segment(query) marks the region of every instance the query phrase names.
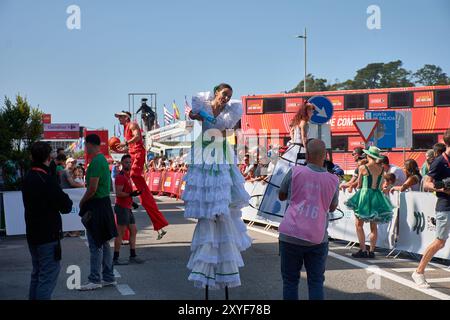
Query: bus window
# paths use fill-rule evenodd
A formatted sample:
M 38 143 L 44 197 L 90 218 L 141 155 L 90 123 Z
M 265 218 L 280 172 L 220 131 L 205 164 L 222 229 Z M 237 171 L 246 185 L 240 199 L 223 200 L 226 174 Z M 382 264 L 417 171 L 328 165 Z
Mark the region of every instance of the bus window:
M 335 151 L 345 152 L 348 148 L 348 137 L 346 136 L 332 136 L 331 139 L 332 150 Z
M 432 149 L 433 145 L 438 142 L 438 138 L 437 134 L 413 134 L 413 150 L 425 150 Z
M 436 100 L 436 106 L 450 106 L 450 90 L 437 90 L 436 93 L 436 97 L 435 102 Z
M 345 95 L 345 109 L 367 109 L 367 95 L 365 94 L 348 94 L 350 95 Z
M 399 107 L 411 107 L 412 105 L 412 96 L 411 92 L 393 92 L 389 94 L 389 107 L 394 107 L 392 108 Z
M 264 113 L 280 113 L 284 112 L 285 106 L 285 99 L 283 98 L 265 98 L 263 103 L 263 107 Z

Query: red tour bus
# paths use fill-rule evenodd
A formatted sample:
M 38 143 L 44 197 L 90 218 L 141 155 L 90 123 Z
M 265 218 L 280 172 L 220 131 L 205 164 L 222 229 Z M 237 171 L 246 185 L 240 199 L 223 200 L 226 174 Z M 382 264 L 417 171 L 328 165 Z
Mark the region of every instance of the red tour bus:
M 271 144 L 285 145 L 289 140 L 289 123 L 294 116 L 303 100 L 313 96 L 320 95 L 328 97 L 334 105 L 334 114 L 330 121 L 333 161 L 345 170 L 355 170 L 355 164 L 351 156 L 351 152 L 355 147 L 363 145 L 363 141 L 353 124 L 354 119 L 364 119 L 364 112 L 368 110 L 412 110 L 413 147 L 405 151 L 401 149 L 392 149 L 384 150 L 392 163 L 402 167 L 404 159 L 412 158 L 416 160 L 420 168 L 425 160 L 425 151 L 438 142 L 442 142 L 443 132 L 450 127 L 450 85 L 437 86 L 374 89 L 364 90 L 350 90 L 280 94 L 251 95 L 242 97 L 244 112 L 241 123 L 244 139 L 253 138 L 258 139 L 258 145 L 267 147 Z M 270 132 L 275 129 L 279 131 L 280 138 L 276 141 L 270 141 Z M 260 132 L 261 128 L 267 130 L 267 135 L 260 133 L 255 137 L 255 131 Z

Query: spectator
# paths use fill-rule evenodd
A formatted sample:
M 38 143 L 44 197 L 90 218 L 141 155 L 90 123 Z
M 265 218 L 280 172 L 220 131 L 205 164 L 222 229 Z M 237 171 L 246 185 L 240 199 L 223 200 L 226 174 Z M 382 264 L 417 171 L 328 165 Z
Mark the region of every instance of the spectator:
M 66 193 L 62 191 L 54 176 L 50 175 L 50 170 L 49 166 L 51 159 L 50 155 L 51 149 L 49 144 L 42 142 L 36 142 L 31 146 L 32 168 L 28 173 L 24 180 L 22 193 L 25 212 L 26 234 L 29 249 L 32 259 L 33 270 L 31 274 L 31 279 L 29 293 L 29 300 L 49 300 L 56 285 L 60 269 L 61 251 L 60 239 L 62 238 L 62 222 L 60 213 L 69 213 L 72 209 L 72 202 Z
M 116 215 L 117 221 L 118 235 L 115 239 L 114 248 L 114 255 L 113 262 L 115 265 L 119 265 L 131 263 L 135 263 L 140 264 L 145 262 L 136 256 L 136 237 L 137 231 L 134 216 L 132 212 L 133 200 L 133 196 L 137 196 L 141 193 L 133 190 L 130 172 L 132 163 L 130 155 L 127 154 L 121 157 L 122 172 L 121 170 L 115 180 L 115 185 L 116 201 L 114 211 Z M 130 231 L 130 236 L 129 240 L 130 248 L 129 262 L 119 260 L 119 256 L 123 235 L 128 228 Z
M 405 183 L 406 179 L 406 176 L 402 169 L 399 167 L 389 163 L 389 159 L 387 156 L 383 156 L 380 160 L 380 162 L 382 166 L 385 173 L 391 173 L 395 174 L 396 178 L 395 186 L 401 186 Z
M 434 151 L 435 150 L 431 149 L 426 152 L 426 160 L 423 164 L 420 172 L 422 176 L 426 176 L 428 174 L 431 163 L 434 161 L 435 157 Z
M 247 153 L 244 157 L 244 161 L 243 163 L 239 165 L 240 172 L 244 175 L 244 173 L 246 170 L 246 169 L 250 164 L 250 157 Z
M 395 186 L 391 188 L 391 193 L 395 192 L 393 191 L 398 191 L 403 192 L 409 189 L 412 191 L 420 191 L 420 188 L 422 177 L 420 173 L 418 165 L 416 161 L 412 159 L 409 159 L 405 161 L 404 166 L 404 170 L 407 178 L 403 185 L 399 186 Z
M 446 145 L 443 143 L 437 143 L 433 146 L 434 154 L 435 158 L 436 158 L 442 155 L 446 150 Z
M 263 156 L 262 155 L 259 159 L 258 163 L 254 171 L 254 177 L 249 181 L 251 182 L 255 182 L 262 181 L 266 179 L 270 172 L 270 162 L 268 158 Z
M 427 288 L 429 285 L 425 278 L 424 273 L 428 264 L 436 253 L 444 247 L 450 231 L 450 188 L 435 187 L 435 182 L 441 182 L 445 179 L 450 178 L 450 129 L 448 129 L 444 134 L 444 141 L 446 146 L 446 150 L 443 154 L 436 158 L 431 165 L 428 174 L 425 178 L 424 187 L 429 191 L 436 192 L 437 200 L 435 209 L 436 213 L 436 238 L 427 248 L 424 253 L 417 269 L 412 275 L 414 281 L 420 288 Z
M 65 154 L 58 154 L 56 158 L 56 170 L 57 174 L 61 174 L 62 171 L 64 171 L 67 158 Z
M 85 175 L 84 168 L 81 166 L 77 166 L 74 170 L 73 176 L 74 174 L 74 180 L 75 182 L 83 185 L 83 187 L 85 187 L 85 183 L 84 176 Z
M 385 173 L 383 177 L 384 179 L 382 189 L 385 194 L 389 194 L 389 193 L 393 186 L 394 188 L 396 178 L 394 173 Z
M 283 282 L 283 300 L 298 300 L 298 285 L 303 262 L 306 268 L 309 296 L 309 300 L 324 300 L 323 284 L 328 248 L 328 237 L 327 233 L 328 217 L 328 211 L 332 212 L 337 208 L 339 192 L 338 188 L 339 182 L 338 177 L 330 173 L 323 167 L 326 152 L 324 141 L 314 139 L 307 144 L 306 166 L 296 166 L 289 170 L 281 184 L 279 194 L 280 201 L 291 200 L 279 228 L 279 241 L 281 260 L 281 270 Z
M 98 135 L 90 134 L 85 138 L 85 142 L 87 153 L 93 157 L 86 174 L 87 189 L 80 202 L 80 215 L 87 230 L 87 235 L 90 253 L 90 269 L 89 282 L 85 285 L 81 286 L 80 290 L 94 290 L 105 286 L 116 285 L 113 270 L 113 264 L 109 241 L 118 235 L 117 234 L 110 197 L 111 180 L 108 163 L 105 157 L 100 150 L 100 139 Z M 102 284 L 100 272 L 102 272 L 103 280 Z
M 66 165 L 65 170 L 62 171 L 60 175 L 60 185 L 62 189 L 75 188 L 82 188 L 84 187 L 84 183 L 79 183 L 74 180 L 74 170 L 76 166 L 77 161 L 76 160 L 72 158 L 68 158 L 66 161 Z
M 356 217 L 355 224 L 360 250 L 351 256 L 355 258 L 375 258 L 375 251 L 378 233 L 377 223 L 387 223 L 392 220 L 393 211 L 393 207 L 389 199 L 382 192 L 382 179 L 384 174 L 382 166 L 376 161 L 384 159 L 380 154 L 380 149 L 372 145 L 368 150 L 364 150 L 368 158 L 368 163 L 359 168 L 358 185 L 358 191 L 344 203 L 353 210 Z M 370 244 L 369 252 L 367 252 L 365 231 L 363 227 L 365 222 L 370 222 L 370 232 L 369 236 Z
M 350 180 L 341 184 L 340 187 L 341 190 L 344 190 L 348 188 L 348 191 L 351 192 L 357 185 L 357 180 L 359 172 L 359 166 L 362 165 L 361 161 L 365 159 L 366 159 L 366 155 L 364 153 L 362 148 L 361 147 L 357 147 L 353 149 L 352 155 L 353 159 L 357 165 L 357 166 Z

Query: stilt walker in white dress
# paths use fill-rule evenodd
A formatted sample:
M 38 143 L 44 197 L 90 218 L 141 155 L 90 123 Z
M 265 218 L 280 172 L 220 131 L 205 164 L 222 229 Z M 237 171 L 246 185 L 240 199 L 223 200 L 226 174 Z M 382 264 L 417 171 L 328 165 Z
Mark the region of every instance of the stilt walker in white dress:
M 208 289 L 216 289 L 225 288 L 227 297 L 229 288 L 241 285 L 239 270 L 244 264 L 240 253 L 251 246 L 251 239 L 247 234 L 247 228 L 241 217 L 241 209 L 249 204 L 249 195 L 244 188 L 245 181 L 236 164 L 236 156 L 234 150 L 227 142 L 225 131 L 234 128 L 242 116 L 242 106 L 239 100 L 230 100 L 232 95 L 232 88 L 226 84 L 221 84 L 214 88 L 214 93 L 204 92 L 192 97 L 192 110 L 189 115 L 191 119 L 202 121 L 202 136 L 195 141 L 191 152 L 192 160 L 185 178 L 186 184 L 182 198 L 185 203 L 185 217 L 198 219 L 191 245 L 191 255 L 187 266 L 191 271 L 189 278 L 198 288 L 206 288 L 206 298 L 208 298 Z

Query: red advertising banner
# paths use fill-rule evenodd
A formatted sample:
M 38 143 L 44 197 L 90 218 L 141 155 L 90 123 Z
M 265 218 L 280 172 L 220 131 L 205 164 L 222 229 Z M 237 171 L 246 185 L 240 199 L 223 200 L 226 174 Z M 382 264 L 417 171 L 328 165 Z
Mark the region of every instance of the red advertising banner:
M 434 102 L 434 96 L 432 91 L 428 91 L 424 92 L 414 92 L 414 107 L 420 107 L 433 106 Z
M 45 140 L 54 139 L 64 140 L 65 139 L 72 139 L 74 140 L 79 139 L 79 132 L 77 131 L 44 131 L 43 136 L 43 137 Z
M 349 136 L 348 139 L 348 150 L 352 150 L 355 148 L 360 147 L 364 148 L 365 146 L 363 139 L 362 140 L 361 136 Z
M 45 124 L 51 124 L 51 114 L 42 114 L 42 123 Z
M 336 110 L 344 110 L 344 96 L 327 96 L 327 97 L 331 102 L 333 105 L 333 109 Z
M 263 99 L 249 99 L 246 101 L 247 105 L 247 113 L 252 114 L 258 113 L 262 113 L 263 111 Z
M 364 110 L 356 110 L 354 111 L 343 111 L 335 112 L 329 123 L 330 123 L 332 133 L 347 133 L 352 132 L 356 133 L 357 131 L 353 123 L 353 120 L 360 120 L 364 119 Z
M 388 104 L 388 94 L 369 94 L 369 108 L 372 109 L 377 109 L 386 108 Z
M 304 99 L 302 98 L 287 98 L 286 101 L 286 112 L 291 113 L 295 113 L 298 111 L 300 107 L 303 103 Z
M 91 134 L 97 134 L 100 138 L 101 143 L 100 147 L 100 151 L 104 154 L 107 159 L 110 158 L 109 153 L 108 140 L 109 136 L 108 134 L 108 130 L 86 130 L 85 133 L 85 137 Z M 85 166 L 87 166 L 91 159 L 88 156 L 87 152 L 85 152 Z

